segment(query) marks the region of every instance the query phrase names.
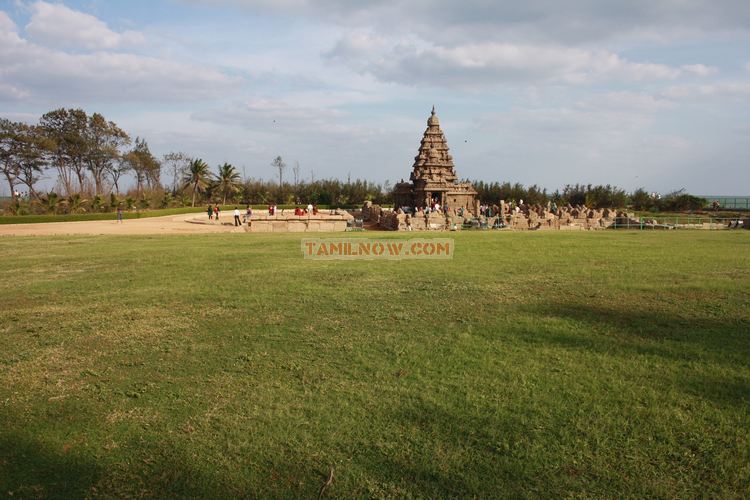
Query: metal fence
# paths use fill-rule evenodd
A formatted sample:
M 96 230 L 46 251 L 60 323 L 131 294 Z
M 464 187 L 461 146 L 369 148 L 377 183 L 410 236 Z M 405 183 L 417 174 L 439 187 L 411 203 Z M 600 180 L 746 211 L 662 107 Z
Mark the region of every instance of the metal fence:
M 626 229 L 655 230 L 686 229 L 707 229 L 709 230 L 749 228 L 745 226 L 745 221 L 750 220 L 749 218 L 703 217 L 677 216 L 648 216 L 635 219 L 620 220 L 611 227 Z
M 750 196 L 739 197 L 725 196 L 703 196 L 707 201 L 707 208 L 711 208 L 715 201 L 719 203 L 721 209 L 729 209 L 750 210 Z

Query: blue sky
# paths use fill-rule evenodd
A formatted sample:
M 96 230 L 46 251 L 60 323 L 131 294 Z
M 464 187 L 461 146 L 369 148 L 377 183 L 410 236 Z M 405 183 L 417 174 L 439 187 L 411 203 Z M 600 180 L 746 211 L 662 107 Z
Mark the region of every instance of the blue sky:
M 273 178 L 270 161 L 279 154 L 291 165 L 298 161 L 304 177 L 358 177 L 380 182 L 408 177 L 431 105 L 435 104 L 461 177 L 537 184 L 554 190 L 568 183 L 611 183 L 630 189 L 642 186 L 660 193 L 682 188 L 701 194 L 750 195 L 750 1 L 675 0 L 489 2 L 485 0 L 261 0 L 79 1 L 57 2 L 0 0 L 0 116 L 29 121 L 56 107 L 78 107 L 102 113 L 134 135 L 145 137 L 157 155 L 179 150 L 204 159 L 214 167 L 226 160 L 244 169 L 248 177 Z

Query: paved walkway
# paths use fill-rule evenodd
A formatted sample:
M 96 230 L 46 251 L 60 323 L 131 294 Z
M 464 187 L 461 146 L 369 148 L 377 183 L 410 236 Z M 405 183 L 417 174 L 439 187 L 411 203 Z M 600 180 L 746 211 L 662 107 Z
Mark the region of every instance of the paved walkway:
M 134 235 L 157 234 L 180 234 L 246 232 L 244 228 L 214 223 L 189 223 L 188 220 L 192 219 L 203 222 L 206 217 L 195 213 L 159 217 L 124 220 L 122 224 L 114 220 L 20 224 L 0 224 L 0 236 L 64 235 Z M 222 223 L 231 223 L 233 217 L 229 214 L 222 217 Z

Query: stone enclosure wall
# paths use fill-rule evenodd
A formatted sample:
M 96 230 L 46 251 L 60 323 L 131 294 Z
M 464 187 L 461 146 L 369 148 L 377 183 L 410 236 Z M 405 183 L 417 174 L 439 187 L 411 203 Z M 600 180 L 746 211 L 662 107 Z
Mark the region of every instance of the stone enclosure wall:
M 366 203 L 361 214 L 364 219 L 379 223 L 380 227 L 386 230 L 461 230 L 465 224 L 480 225 L 484 227 L 529 230 L 585 230 L 604 229 L 612 226 L 617 222 L 633 219 L 633 215 L 611 209 L 591 209 L 581 205 L 560 207 L 553 210 L 549 205 L 521 205 L 517 207 L 504 203 L 489 207 L 485 214 L 477 218 L 469 213 L 462 213 L 453 208 L 446 212 L 437 212 L 427 213 L 420 211 L 415 214 L 407 214 L 400 211 L 384 210 L 380 207 Z

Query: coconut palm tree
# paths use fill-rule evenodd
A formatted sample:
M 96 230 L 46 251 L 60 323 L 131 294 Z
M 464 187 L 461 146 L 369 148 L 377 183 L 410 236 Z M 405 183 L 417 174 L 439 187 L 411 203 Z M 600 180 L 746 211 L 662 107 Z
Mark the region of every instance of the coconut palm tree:
M 219 167 L 219 171 L 216 177 L 216 188 L 223 196 L 223 204 L 225 205 L 228 194 L 232 194 L 237 192 L 239 188 L 241 178 L 235 167 L 229 163 L 225 163 Z
M 205 191 L 205 190 L 209 183 L 210 172 L 209 167 L 202 159 L 196 159 L 190 162 L 188 169 L 183 180 L 186 187 L 191 186 L 193 191 L 192 200 L 192 207 L 195 207 L 196 193 Z

